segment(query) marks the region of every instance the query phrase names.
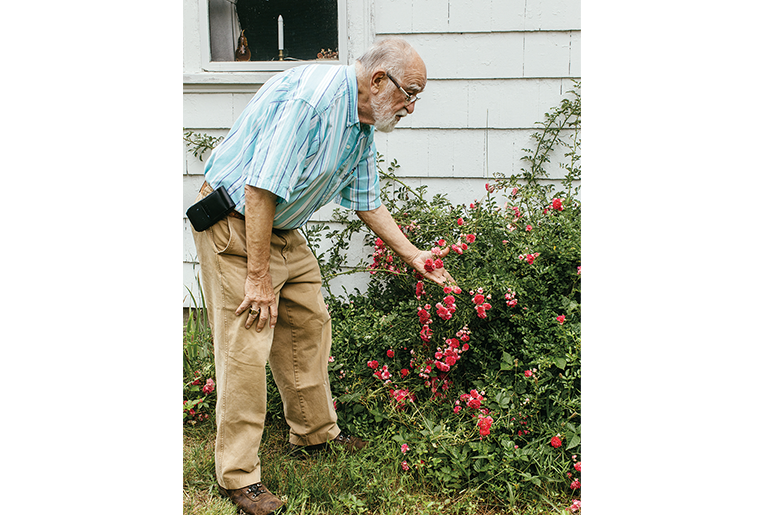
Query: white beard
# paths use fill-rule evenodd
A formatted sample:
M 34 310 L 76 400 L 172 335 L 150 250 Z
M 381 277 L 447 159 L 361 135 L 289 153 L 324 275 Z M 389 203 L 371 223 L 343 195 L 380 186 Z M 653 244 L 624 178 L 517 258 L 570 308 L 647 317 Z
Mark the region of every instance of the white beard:
M 408 115 L 408 112 L 405 107 L 392 114 L 388 115 L 385 108 L 380 103 L 373 99 L 372 104 L 375 122 L 374 126 L 376 130 L 387 133 L 392 132 L 398 122 L 400 117 Z

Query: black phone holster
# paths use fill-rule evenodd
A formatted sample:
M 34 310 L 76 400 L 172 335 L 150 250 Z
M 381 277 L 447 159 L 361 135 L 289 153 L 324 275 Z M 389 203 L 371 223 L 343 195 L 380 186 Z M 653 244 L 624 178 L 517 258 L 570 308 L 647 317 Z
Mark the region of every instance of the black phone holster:
M 198 232 L 204 231 L 226 216 L 230 212 L 236 207 L 224 186 L 220 186 L 210 194 L 191 206 L 186 213 L 194 229 Z

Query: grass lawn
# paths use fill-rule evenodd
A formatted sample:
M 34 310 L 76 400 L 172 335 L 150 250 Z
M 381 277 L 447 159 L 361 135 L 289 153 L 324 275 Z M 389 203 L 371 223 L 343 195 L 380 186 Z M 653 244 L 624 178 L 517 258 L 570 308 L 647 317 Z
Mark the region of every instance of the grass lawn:
M 313 455 L 288 456 L 288 426 L 282 421 L 268 422 L 264 435 L 261 451 L 263 484 L 286 502 L 285 514 L 312 515 L 376 514 L 381 515 L 411 514 L 420 515 L 436 514 L 503 515 L 569 514 L 567 510 L 556 507 L 547 500 L 539 504 L 513 507 L 500 505 L 472 490 L 442 493 L 436 486 L 403 473 L 398 462 L 384 468 L 376 458 L 378 453 L 377 442 L 372 442 L 362 451 L 356 454 L 333 450 Z M 219 495 L 214 472 L 214 453 L 215 429 L 212 420 L 197 426 L 184 426 L 184 514 L 199 515 L 235 515 L 237 511 L 233 504 Z

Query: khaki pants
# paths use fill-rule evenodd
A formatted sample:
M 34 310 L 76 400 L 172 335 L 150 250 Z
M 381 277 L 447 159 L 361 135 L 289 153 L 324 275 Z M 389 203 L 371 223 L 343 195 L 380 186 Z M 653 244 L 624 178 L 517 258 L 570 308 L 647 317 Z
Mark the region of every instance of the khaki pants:
M 217 435 L 215 449 L 216 476 L 220 485 L 227 489 L 241 488 L 261 481 L 259 450 L 266 413 L 266 364 L 268 360 L 283 403 L 285 417 L 290 429 L 289 443 L 300 445 L 314 445 L 333 439 L 340 433 L 329 386 L 327 369 L 331 346 L 331 322 L 321 291 L 321 279 L 318 264 L 298 230 L 274 231 L 271 240 L 270 270 L 278 306 L 278 322 L 273 330 L 268 325 L 258 334 L 255 322 L 250 329 L 244 329 L 249 310 L 236 317 L 234 312 L 244 299 L 244 285 L 247 271 L 245 221 L 227 216 L 212 227 L 200 233 L 193 231 L 200 264 L 200 276 L 214 336 L 217 398 L 216 409 Z M 211 192 L 203 189 L 199 199 Z

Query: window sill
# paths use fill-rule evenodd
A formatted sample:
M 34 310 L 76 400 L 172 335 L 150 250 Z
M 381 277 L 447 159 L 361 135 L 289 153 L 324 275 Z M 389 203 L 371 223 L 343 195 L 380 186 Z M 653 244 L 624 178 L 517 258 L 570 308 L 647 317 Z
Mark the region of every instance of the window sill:
M 325 59 L 320 59 L 316 60 L 297 60 L 275 61 L 248 61 L 244 62 L 230 61 L 212 61 L 203 65 L 203 70 L 209 72 L 229 72 L 233 73 L 244 72 L 281 72 L 293 67 L 312 63 L 337 64 L 341 64 L 339 60 Z
M 245 62 L 211 62 L 206 64 L 201 72 L 183 74 L 183 87 L 185 93 L 216 93 L 220 92 L 237 93 L 256 92 L 255 86 L 260 86 L 275 75 L 290 68 L 306 64 L 327 64 L 344 65 L 339 60 L 309 60 L 307 61 Z

